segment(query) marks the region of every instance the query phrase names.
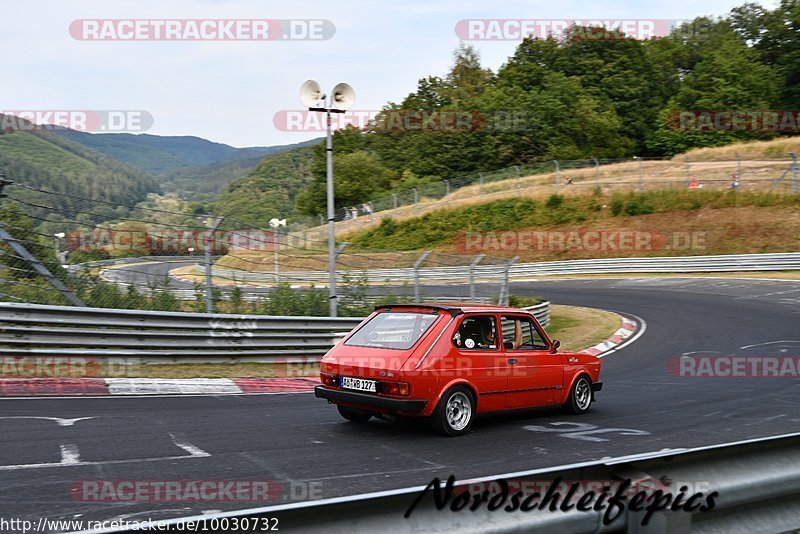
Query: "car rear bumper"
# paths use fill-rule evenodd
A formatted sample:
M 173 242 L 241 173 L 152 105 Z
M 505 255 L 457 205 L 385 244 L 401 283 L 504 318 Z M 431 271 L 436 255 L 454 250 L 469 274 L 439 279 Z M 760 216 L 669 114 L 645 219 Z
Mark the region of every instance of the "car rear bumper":
M 328 388 L 324 386 L 315 386 L 314 391 L 316 397 L 325 399 L 331 402 L 336 403 L 340 402 L 350 404 L 387 410 L 402 412 L 421 412 L 427 404 L 427 400 L 421 399 L 402 399 L 377 396 L 373 394 L 362 393 Z

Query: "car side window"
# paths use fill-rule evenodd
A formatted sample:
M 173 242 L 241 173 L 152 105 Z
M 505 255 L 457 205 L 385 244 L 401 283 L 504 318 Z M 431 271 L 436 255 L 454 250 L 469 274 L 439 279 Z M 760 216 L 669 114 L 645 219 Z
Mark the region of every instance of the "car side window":
M 533 322 L 530 318 L 516 316 L 503 316 L 501 320 L 504 348 L 514 350 L 547 350 L 548 347 L 540 333 Z
M 498 331 L 495 317 L 491 316 L 467 316 L 462 322 L 459 328 L 453 338 L 453 344 L 461 350 L 498 350 Z

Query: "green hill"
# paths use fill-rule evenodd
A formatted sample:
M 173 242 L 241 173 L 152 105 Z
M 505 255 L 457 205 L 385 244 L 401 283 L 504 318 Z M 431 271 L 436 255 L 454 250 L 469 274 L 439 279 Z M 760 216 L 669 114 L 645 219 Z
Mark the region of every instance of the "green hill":
M 266 156 L 294 148 L 315 144 L 318 140 L 275 146 L 238 148 L 192 136 L 163 136 L 144 134 L 129 134 L 123 133 L 97 134 L 75 131 L 65 131 L 59 133 L 67 139 L 81 144 L 91 149 L 161 177 L 161 184 L 165 191 L 177 194 L 181 198 L 195 200 L 208 200 L 223 189 L 225 185 L 248 174 Z
M 264 228 L 267 221 L 273 217 L 295 219 L 297 215 L 294 202 L 296 195 L 311 182 L 311 167 L 313 156 L 313 146 L 306 146 L 282 152 L 267 157 L 245 177 L 231 182 L 217 198 L 214 207 L 215 214 L 223 215 L 229 219 L 229 223 L 238 222 Z
M 61 132 L 16 132 L 0 131 L 0 171 L 16 184 L 6 191 L 14 198 L 33 204 L 38 204 L 53 209 L 44 209 L 28 205 L 26 211 L 37 217 L 43 217 L 48 213 L 58 212 L 49 216 L 48 220 L 56 220 L 62 217 L 88 224 L 122 216 L 128 213 L 126 206 L 130 206 L 144 199 L 148 193 L 159 191 L 158 182 L 150 174 L 66 139 Z M 43 194 L 27 188 L 39 188 L 64 194 L 60 196 Z M 109 205 L 94 203 L 90 206 L 79 197 L 98 199 Z
M 166 173 L 182 167 L 207 165 L 225 161 L 238 160 L 267 155 L 275 151 L 278 147 L 262 147 L 238 148 L 192 136 L 161 136 L 146 134 L 129 134 L 125 133 L 97 134 L 75 131 L 60 132 L 65 138 L 154 174 Z

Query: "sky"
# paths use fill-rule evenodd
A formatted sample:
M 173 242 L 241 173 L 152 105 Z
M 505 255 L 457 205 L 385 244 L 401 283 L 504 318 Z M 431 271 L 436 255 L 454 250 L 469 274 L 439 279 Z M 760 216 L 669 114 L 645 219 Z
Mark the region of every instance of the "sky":
M 0 111 L 101 110 L 144 112 L 154 121 L 146 133 L 161 135 L 193 135 L 239 147 L 289 144 L 321 136 L 318 132 L 287 131 L 274 123 L 275 114 L 302 109 L 297 92 L 306 79 L 316 79 L 326 92 L 339 82 L 348 82 L 356 92 L 355 110 L 378 110 L 389 101 L 398 102 L 415 89 L 418 79 L 431 75 L 445 76 L 461 41 L 455 27 L 459 20 L 535 19 L 550 20 L 681 20 L 703 15 L 722 16 L 745 0 L 578 1 L 508 0 L 301 0 L 47 0 L 0 0 L 0 73 Z M 72 22 L 83 19 L 98 20 L 230 19 L 251 20 L 326 20 L 335 30 L 330 38 L 310 40 L 231 40 L 223 41 L 86 40 L 74 38 L 84 30 L 91 36 L 94 27 Z M 469 41 L 479 51 L 484 66 L 496 71 L 514 51 L 519 40 Z M 772 9 L 775 2 L 761 2 Z M 274 25 L 267 32 L 275 37 Z

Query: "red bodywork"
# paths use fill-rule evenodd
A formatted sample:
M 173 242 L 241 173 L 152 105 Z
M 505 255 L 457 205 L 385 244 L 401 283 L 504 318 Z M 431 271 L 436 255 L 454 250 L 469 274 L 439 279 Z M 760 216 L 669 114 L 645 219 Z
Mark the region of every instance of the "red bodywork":
M 339 405 L 380 413 L 413 416 L 430 416 L 444 393 L 454 385 L 464 385 L 470 389 L 476 401 L 478 413 L 543 406 L 564 404 L 576 379 L 582 375 L 588 377 L 595 392 L 601 388 L 599 358 L 588 354 L 557 352 L 557 348 L 530 312 L 506 307 L 468 306 L 461 307 L 414 305 L 381 306 L 330 350 L 322 359 L 320 365 L 322 385 L 316 387 L 316 395 Z M 345 345 L 346 341 L 377 314 L 394 312 L 437 314 L 434 323 L 409 350 Z M 497 327 L 498 345 L 492 350 L 458 348 L 452 339 L 463 321 L 474 316 L 494 316 Z M 504 347 L 501 319 L 502 315 L 531 319 L 548 347 L 544 350 L 521 350 Z M 378 384 L 376 393 L 357 392 L 341 388 L 341 376 L 376 380 Z

